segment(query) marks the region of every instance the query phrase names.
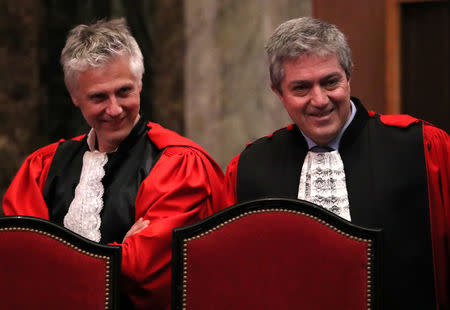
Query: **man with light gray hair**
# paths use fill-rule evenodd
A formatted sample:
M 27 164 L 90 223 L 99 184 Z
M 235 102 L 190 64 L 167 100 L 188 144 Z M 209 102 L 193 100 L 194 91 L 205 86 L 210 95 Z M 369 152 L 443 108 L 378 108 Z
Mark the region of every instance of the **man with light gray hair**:
M 199 145 L 155 123 L 144 121 L 140 115 L 140 95 L 144 70 L 142 53 L 123 19 L 114 19 L 109 21 L 102 20 L 90 25 L 78 25 L 70 31 L 61 58 L 65 81 L 74 105 L 79 108 L 84 118 L 91 128 L 88 134 L 66 141 L 62 140 L 39 149 L 28 157 L 13 180 L 3 199 L 3 208 L 5 215 L 26 215 L 40 217 L 59 224 L 95 242 L 120 245 L 122 249 L 122 287 L 125 294 L 124 304 L 129 300 L 132 305 L 122 305 L 122 309 L 170 309 L 171 237 L 173 228 L 188 225 L 213 213 L 213 205 L 218 205 L 222 198 L 223 172 Z
M 351 52 L 343 33 L 333 25 L 310 17 L 305 17 L 287 21 L 278 27 L 269 39 L 266 48 L 270 65 L 271 88 L 281 101 L 294 123 L 250 144 L 230 162 L 226 172 L 228 205 L 258 198 L 277 197 L 308 200 L 357 225 L 383 229 L 383 270 L 381 276 L 382 299 L 380 309 L 449 309 L 450 274 L 450 171 L 449 166 L 450 140 L 448 134 L 430 124 L 407 115 L 383 115 L 367 111 L 358 98 L 350 96 L 350 82 L 352 66 Z

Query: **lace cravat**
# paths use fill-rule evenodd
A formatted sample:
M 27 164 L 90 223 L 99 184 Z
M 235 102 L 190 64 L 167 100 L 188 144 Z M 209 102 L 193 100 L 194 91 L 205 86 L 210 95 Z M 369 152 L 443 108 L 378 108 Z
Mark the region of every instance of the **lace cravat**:
M 107 154 L 96 151 L 86 151 L 83 157 L 83 164 L 79 184 L 76 186 L 74 198 L 64 219 L 64 226 L 92 241 L 99 242 L 101 238 L 100 228 L 101 222 L 100 213 L 103 207 L 103 198 L 104 188 L 101 181 L 105 174 L 104 167 L 108 160 Z
M 351 220 L 350 215 L 348 197 L 346 186 L 344 167 L 340 154 L 337 150 L 329 151 L 333 149 L 325 148 L 315 147 L 306 155 L 301 172 L 298 196 L 299 199 L 305 200 L 319 205 L 349 221 Z

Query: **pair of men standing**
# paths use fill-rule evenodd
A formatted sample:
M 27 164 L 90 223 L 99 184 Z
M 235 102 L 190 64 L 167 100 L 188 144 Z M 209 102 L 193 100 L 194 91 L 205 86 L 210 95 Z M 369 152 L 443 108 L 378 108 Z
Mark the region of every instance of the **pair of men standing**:
M 6 215 L 21 214 L 38 216 L 59 223 L 88 238 L 103 243 L 121 244 L 123 257 L 122 270 L 125 292 L 136 309 L 168 309 L 170 290 L 170 241 L 172 228 L 190 224 L 236 202 L 265 197 L 283 197 L 305 199 L 323 206 L 358 225 L 383 229 L 386 258 L 383 283 L 383 308 L 449 309 L 450 208 L 449 189 L 449 139 L 446 133 L 428 124 L 408 116 L 384 116 L 367 112 L 357 98 L 350 97 L 351 53 L 344 36 L 335 26 L 310 18 L 299 18 L 281 24 L 268 41 L 267 48 L 270 64 L 271 85 L 295 123 L 253 143 L 231 161 L 224 180 L 222 172 L 199 145 L 153 123 L 145 123 L 139 116 L 139 96 L 143 71 L 142 55 L 136 42 L 129 32 L 123 20 L 101 21 L 89 26 L 79 25 L 70 32 L 61 58 L 67 87 L 74 103 L 92 128 L 89 135 L 49 145 L 30 155 L 14 179 L 3 200 L 3 208 Z M 327 153 L 317 148 L 328 148 Z

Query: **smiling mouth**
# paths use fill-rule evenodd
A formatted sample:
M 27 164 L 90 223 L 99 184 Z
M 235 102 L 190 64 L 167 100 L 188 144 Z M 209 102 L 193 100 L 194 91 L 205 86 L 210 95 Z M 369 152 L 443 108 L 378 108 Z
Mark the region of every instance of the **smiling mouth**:
M 319 119 L 324 118 L 325 118 L 331 115 L 334 110 L 335 109 L 331 109 L 328 111 L 324 111 L 320 113 L 310 113 L 309 116 L 315 118 Z
M 120 126 L 123 122 L 125 119 L 125 117 L 121 118 L 113 119 L 106 120 L 103 120 L 103 123 L 108 126 L 113 127 L 120 127 Z

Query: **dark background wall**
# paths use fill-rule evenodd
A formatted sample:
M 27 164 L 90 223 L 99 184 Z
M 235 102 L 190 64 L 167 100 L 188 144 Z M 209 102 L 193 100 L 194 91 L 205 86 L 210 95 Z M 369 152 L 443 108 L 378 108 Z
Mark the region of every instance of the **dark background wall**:
M 41 55 L 39 45 L 40 33 L 39 29 L 42 22 L 41 5 L 35 1 L 11 1 L 1 0 L 0 5 L 0 142 L 0 195 L 4 191 L 25 155 L 42 142 L 45 138 L 37 132 L 39 120 L 40 107 L 44 97 L 43 88 L 40 82 L 40 59 Z
M 405 3 L 401 5 L 401 24 L 402 30 L 401 43 L 401 87 L 402 109 L 404 113 L 416 115 L 431 122 L 435 125 L 450 132 L 449 72 L 449 46 L 448 42 L 449 34 L 448 22 L 449 18 L 449 11 L 448 2 L 419 2 L 417 3 Z
M 141 96 L 141 112 L 146 119 L 162 123 L 167 127 L 183 134 L 183 112 L 183 64 L 184 47 L 183 24 L 183 0 L 163 0 L 159 1 L 143 0 L 73 0 L 69 1 L 47 0 L 0 0 L 0 173 L 0 197 L 2 197 L 13 176 L 27 155 L 39 147 L 62 138 L 69 138 L 86 132 L 87 127 L 79 111 L 74 107 L 64 86 L 62 69 L 59 63 L 60 53 L 64 45 L 67 32 L 74 26 L 81 23 L 89 23 L 100 18 L 125 17 L 143 52 L 146 70 L 143 79 L 143 90 Z

